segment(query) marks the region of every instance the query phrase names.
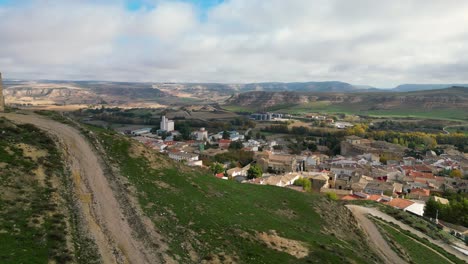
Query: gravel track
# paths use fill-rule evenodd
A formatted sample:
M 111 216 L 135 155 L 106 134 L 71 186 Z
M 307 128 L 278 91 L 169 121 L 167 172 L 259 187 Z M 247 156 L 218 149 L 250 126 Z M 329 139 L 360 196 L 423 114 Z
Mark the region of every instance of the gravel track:
M 3 116 L 17 123 L 27 123 L 32 124 L 52 134 L 60 141 L 61 147 L 65 153 L 66 160 L 72 172 L 75 189 L 84 218 L 88 229 L 95 240 L 100 254 L 104 263 L 159 263 L 163 262 L 153 248 L 149 247 L 135 236 L 127 218 L 116 197 L 105 175 L 101 160 L 84 136 L 76 128 L 33 114 L 0 113 Z

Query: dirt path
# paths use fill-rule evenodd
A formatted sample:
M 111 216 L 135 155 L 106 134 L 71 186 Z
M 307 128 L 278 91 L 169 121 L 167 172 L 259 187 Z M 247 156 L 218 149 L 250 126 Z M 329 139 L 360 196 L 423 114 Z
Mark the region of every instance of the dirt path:
M 443 130 L 445 134 L 450 134 L 450 132 L 446 129 L 451 128 L 460 127 L 464 127 L 468 126 L 468 124 L 462 124 L 460 125 L 451 125 L 443 127 Z
M 374 223 L 369 219 L 367 218 L 366 213 L 362 208 L 358 206 L 348 205 L 348 209 L 353 213 L 360 225 L 368 236 L 371 241 L 370 246 L 374 248 L 381 256 L 386 263 L 395 264 L 404 264 L 406 263 L 397 253 L 392 250 L 390 245 L 386 241 L 381 234 Z
M 80 205 L 84 217 L 89 229 L 95 240 L 104 263 L 158 263 L 163 262 L 155 255 L 158 253 L 144 245 L 140 240 L 136 239 L 119 203 L 109 184 L 108 179 L 105 177 L 103 168 L 100 163 L 100 160 L 86 139 L 80 134 L 78 130 L 69 126 L 37 115 L 29 114 L 28 115 L 8 113 L 0 113 L 0 115 L 18 123 L 30 123 L 54 135 L 58 138 L 64 149 L 67 161 L 71 168 L 76 188 L 77 197 L 79 197 Z
M 421 242 L 414 238 L 403 233 L 398 229 L 393 226 L 390 225 L 386 222 L 376 218 L 373 218 L 374 220 L 379 222 L 384 225 L 402 234 L 406 237 L 410 239 L 416 243 L 420 244 L 422 246 L 438 255 L 445 260 L 450 263 L 455 263 L 449 259 L 434 249 Z
M 384 213 L 374 208 L 370 208 L 361 206 L 353 205 L 346 205 L 352 211 L 355 216 L 360 215 L 367 219 L 366 214 L 370 214 L 374 216 L 378 217 L 388 222 L 394 223 L 404 230 L 409 231 L 414 234 L 421 238 L 425 238 L 430 242 L 442 248 L 446 251 L 456 256 L 460 259 L 468 262 L 468 258 L 460 252 L 453 248 L 449 245 L 441 241 L 433 239 L 419 231 L 407 225 Z M 375 225 L 368 219 L 371 224 Z

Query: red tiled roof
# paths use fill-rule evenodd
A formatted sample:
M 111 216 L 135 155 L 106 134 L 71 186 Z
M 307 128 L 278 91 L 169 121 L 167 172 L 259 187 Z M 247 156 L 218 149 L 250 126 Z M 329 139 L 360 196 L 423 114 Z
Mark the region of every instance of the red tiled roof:
M 346 195 L 342 197 L 341 200 L 356 200 L 359 199 L 351 195 Z
M 416 188 L 411 190 L 411 194 L 415 194 L 423 196 L 430 196 L 430 190 L 420 188 Z
M 418 171 L 410 171 L 409 174 L 409 176 L 414 177 L 424 178 L 429 179 L 433 179 L 436 177 L 431 173 L 426 173 Z
M 371 195 L 366 199 L 368 200 L 377 201 L 381 199 L 383 197 L 380 195 Z
M 398 198 L 394 198 L 396 199 L 392 199 L 390 202 L 384 203 L 390 206 L 395 207 L 400 209 L 404 209 L 409 206 L 415 203 L 409 200 Z
M 428 166 L 424 164 L 416 164 L 415 166 L 414 164 L 414 169 L 418 171 L 432 171 L 431 167 Z

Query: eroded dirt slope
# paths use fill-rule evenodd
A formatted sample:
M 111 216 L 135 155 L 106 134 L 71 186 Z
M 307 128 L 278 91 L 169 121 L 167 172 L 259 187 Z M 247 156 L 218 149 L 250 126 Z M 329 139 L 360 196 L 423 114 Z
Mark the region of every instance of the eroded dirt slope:
M 105 169 L 100 161 L 99 157 L 85 138 L 78 130 L 70 126 L 33 114 L 0 113 L 0 115 L 17 123 L 30 123 L 56 136 L 62 145 L 74 179 L 76 192 L 89 230 L 96 241 L 103 263 L 162 263 L 161 253 L 139 240 L 135 235 L 123 210 L 104 173 Z

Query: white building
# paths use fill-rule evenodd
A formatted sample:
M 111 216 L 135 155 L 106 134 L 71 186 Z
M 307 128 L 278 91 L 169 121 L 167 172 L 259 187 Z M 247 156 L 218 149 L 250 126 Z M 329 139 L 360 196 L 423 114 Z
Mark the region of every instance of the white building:
M 170 120 L 164 116 L 163 115 L 160 124 L 160 130 L 163 131 L 169 132 L 174 131 L 174 121 L 172 120 Z
M 196 140 L 201 141 L 207 140 L 208 138 L 208 132 L 204 129 L 206 128 L 199 128 L 201 129 L 195 132 Z
M 177 151 L 179 152 L 169 152 L 169 156 L 170 158 L 179 162 L 184 161 L 190 162 L 199 160 L 199 156 L 198 155 L 185 152 Z
M 131 131 L 131 134 L 135 136 L 141 136 L 139 135 L 147 134 L 151 132 L 151 128 L 143 128 L 139 129 Z

